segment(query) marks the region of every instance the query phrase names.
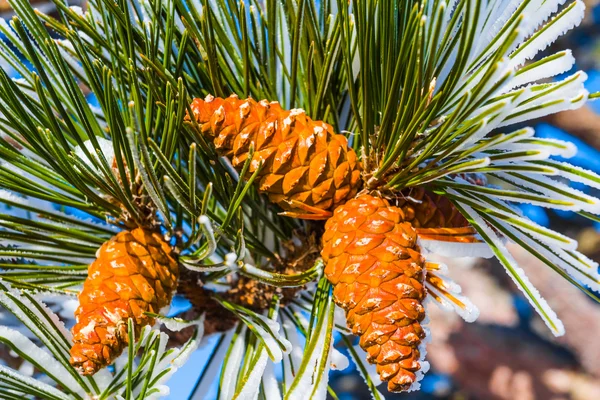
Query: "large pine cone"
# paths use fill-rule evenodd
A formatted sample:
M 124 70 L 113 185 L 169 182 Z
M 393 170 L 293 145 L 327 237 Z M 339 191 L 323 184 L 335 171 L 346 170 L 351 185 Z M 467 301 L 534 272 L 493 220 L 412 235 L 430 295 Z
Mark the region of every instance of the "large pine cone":
M 389 206 L 387 201 L 368 195 L 362 195 L 337 208 L 331 218 L 327 221 L 323 241 L 322 256 L 326 265 L 325 274 L 334 287 L 334 301 L 346 311 L 347 322 L 353 333 L 360 336 L 360 345 L 367 353 L 368 361 L 376 364 L 378 373 L 383 381 L 388 381 L 389 391 L 401 391 L 409 389 L 418 379 L 418 373 L 421 369 L 419 345 L 426 334 L 420 323 L 426 316 L 422 303 L 427 293 L 423 285 L 425 279 L 424 260 L 417 246 L 417 233 L 401 208 Z
M 212 139 L 219 153 L 230 158 L 234 167 L 241 169 L 248 156 L 250 146 L 254 145 L 255 152 L 250 167 L 250 173 L 256 171 L 262 160 L 263 166 L 256 181 L 260 191 L 266 192 L 271 200 L 287 211 L 287 215 L 309 219 L 326 219 L 334 208 L 344 203 L 355 195 L 360 185 L 360 167 L 355 151 L 349 148 L 346 137 L 335 133 L 331 126 L 321 121 L 314 121 L 301 110 L 283 110 L 278 102 L 256 101 L 249 99 L 241 100 L 234 96 L 226 99 L 209 97 L 205 100 L 195 98 L 191 106 L 195 119 L 201 127 L 202 133 Z
M 178 264 L 171 254 L 171 248 L 158 233 L 138 228 L 134 230 L 121 232 L 102 245 L 97 254 L 97 258 L 88 268 L 88 277 L 79 296 L 80 305 L 75 313 L 77 324 L 72 328 L 74 345 L 71 350 L 71 363 L 81 374 L 90 375 L 113 362 L 122 352 L 128 342 L 128 319 L 133 318 L 137 338 L 143 326 L 154 324 L 154 319 L 144 314 L 144 312 L 156 313 L 171 302 L 172 294 L 177 285 L 178 273 Z

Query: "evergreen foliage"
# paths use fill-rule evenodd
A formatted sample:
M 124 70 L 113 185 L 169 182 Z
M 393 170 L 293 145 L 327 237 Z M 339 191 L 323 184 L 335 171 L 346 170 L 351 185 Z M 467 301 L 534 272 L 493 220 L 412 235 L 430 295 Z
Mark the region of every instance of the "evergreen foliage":
M 583 86 L 586 76 L 581 70 L 555 82 L 546 79 L 570 70 L 575 61 L 568 50 L 540 58 L 536 55 L 582 19 L 582 1 L 546 0 L 359 0 L 163 0 L 89 0 L 86 10 L 55 0 L 58 18 L 39 13 L 26 0 L 9 0 L 17 15 L 0 26 L 7 40 L 0 44 L 0 54 L 7 67 L 0 74 L 0 201 L 11 209 L 0 214 L 0 304 L 19 319 L 27 332 L 0 326 L 0 340 L 36 367 L 44 377 L 31 378 L 0 366 L 0 397 L 8 399 L 153 398 L 168 393 L 164 382 L 200 343 L 204 322 L 159 317 L 171 329 L 195 325 L 194 336 L 180 348 L 166 350 L 167 334 L 146 327 L 139 338 L 130 338 L 129 352 L 111 370 L 81 378 L 68 363 L 69 333 L 35 293 L 76 296 L 99 247 L 119 230 L 158 225 L 177 250 L 181 267 L 201 273 L 204 285 L 221 289 L 234 274 L 274 287 L 304 287 L 299 296 L 284 306 L 276 294 L 262 314 L 220 296 L 215 299 L 241 321 L 234 329 L 222 334 L 195 388 L 198 397 L 214 379 L 219 379 L 219 398 L 326 398 L 329 370 L 347 365 L 347 359 L 333 347 L 333 331 L 349 332 L 337 313 L 320 260 L 305 271 L 288 275 L 271 267 L 291 239 L 311 230 L 314 223 L 281 216 L 279 208 L 257 192 L 252 178 L 235 171 L 200 133 L 195 120 L 187 118 L 193 97 L 237 95 L 280 102 L 284 109 L 303 108 L 312 119 L 325 121 L 347 137 L 363 163 L 365 187 L 375 191 L 401 193 L 421 185 L 450 199 L 475 228 L 485 245 L 462 246 L 422 245 L 442 255 L 495 255 L 555 335 L 563 334 L 562 323 L 531 284 L 504 245 L 507 240 L 515 242 L 596 300 L 600 284 L 597 265 L 576 251 L 576 241 L 529 221 L 516 207 L 519 202 L 572 211 L 598 221 L 600 200 L 568 186 L 568 180 L 600 189 L 600 176 L 556 159 L 571 157 L 577 150 L 569 143 L 537 137 L 521 123 L 552 113 L 581 107 L 590 96 Z M 362 350 L 342 336 L 375 399 L 383 398 Z M 494 185 L 481 186 L 464 177 L 474 175 Z M 283 382 L 275 381 L 275 367 L 283 370 Z M 89 105 L 90 93 L 99 106 Z M 9 67 L 20 77 L 11 79 Z

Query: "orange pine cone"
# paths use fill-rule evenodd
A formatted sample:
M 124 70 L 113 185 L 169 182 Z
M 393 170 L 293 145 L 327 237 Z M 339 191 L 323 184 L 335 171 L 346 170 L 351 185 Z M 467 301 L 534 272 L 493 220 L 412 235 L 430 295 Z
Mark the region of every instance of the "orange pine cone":
M 77 324 L 72 328 L 74 345 L 71 349 L 70 363 L 82 374 L 91 375 L 114 361 L 122 352 L 128 341 L 128 319 L 133 317 L 135 324 L 135 333 L 137 338 L 143 326 L 153 324 L 154 320 L 143 312 L 158 313 L 160 309 L 169 304 L 178 279 L 178 265 L 171 253 L 171 248 L 158 233 L 138 228 L 131 231 L 123 231 L 104 243 L 97 253 L 97 258 L 88 268 L 88 277 L 79 296 L 80 305 L 75 313 Z
M 331 211 L 355 195 L 360 185 L 360 167 L 355 151 L 349 148 L 346 137 L 335 133 L 331 126 L 321 121 L 314 121 L 301 110 L 283 110 L 278 102 L 256 101 L 250 99 L 240 100 L 235 95 L 226 99 L 209 97 L 205 100 L 195 98 L 191 106 L 195 118 L 205 135 L 212 139 L 218 151 L 223 155 L 229 157 L 234 167 L 241 169 L 248 156 L 250 145 L 254 145 L 255 152 L 249 170 L 252 174 L 264 162 L 256 181 L 260 191 L 267 193 L 272 202 L 276 203 L 286 211 L 286 215 L 308 219 L 326 219 L 331 215 Z
M 417 374 L 421 369 L 419 345 L 426 335 L 420 323 L 426 317 L 422 303 L 426 295 L 424 286 L 425 274 L 425 261 L 416 245 L 417 233 L 401 208 L 390 206 L 387 201 L 368 195 L 362 195 L 335 209 L 333 216 L 327 222 L 323 242 L 322 258 L 326 264 L 325 274 L 334 287 L 334 301 L 346 311 L 347 322 L 353 333 L 360 336 L 360 345 L 367 353 L 368 361 L 377 365 L 377 370 L 382 380 L 387 381 L 390 392 L 408 390 L 418 379 Z
M 466 219 L 446 197 L 436 194 L 421 187 L 414 187 L 403 193 L 403 197 L 399 199 L 398 205 L 404 213 L 407 220 L 411 221 L 415 228 L 438 228 L 442 227 L 449 228 L 465 227 L 470 225 Z

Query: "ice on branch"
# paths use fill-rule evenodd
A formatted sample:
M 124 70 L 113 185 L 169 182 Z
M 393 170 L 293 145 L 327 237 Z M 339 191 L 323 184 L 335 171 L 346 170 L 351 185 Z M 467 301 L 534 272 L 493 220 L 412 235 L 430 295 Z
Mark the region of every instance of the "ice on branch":
M 479 316 L 479 310 L 466 296 L 461 295 L 462 289 L 457 283 L 445 275 L 449 268 L 444 264 L 428 261 L 427 260 L 426 267 L 427 268 L 425 285 L 428 291 L 428 295 L 427 299 L 435 301 L 438 306 L 450 311 L 454 311 L 459 315 L 467 322 L 474 322 Z
M 550 308 L 548 304 L 541 296 L 536 288 L 532 285 L 522 269 L 517 264 L 497 235 L 484 220 L 484 216 L 477 212 L 467 205 L 461 204 L 461 207 L 464 211 L 473 221 L 480 234 L 485 237 L 497 257 L 513 280 L 539 314 L 555 336 L 562 336 L 564 333 L 564 326 L 554 311 Z
M 331 302 L 323 315 L 326 319 L 319 321 L 316 329 L 310 339 L 310 343 L 294 380 L 289 388 L 286 398 L 290 400 L 298 400 L 307 398 L 307 394 L 310 399 L 325 399 L 327 391 L 328 373 L 331 367 L 332 348 L 333 344 L 331 332 L 334 316 L 334 304 Z

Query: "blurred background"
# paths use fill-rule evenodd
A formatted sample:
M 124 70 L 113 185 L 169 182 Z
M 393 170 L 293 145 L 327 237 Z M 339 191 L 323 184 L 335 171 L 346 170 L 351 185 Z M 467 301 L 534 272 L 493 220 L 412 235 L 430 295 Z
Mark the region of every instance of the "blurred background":
M 519 248 L 512 246 L 511 251 L 518 262 L 523 266 L 531 280 L 564 322 L 567 334 L 560 338 L 554 338 L 517 289 L 499 264 L 490 260 L 467 259 L 447 260 L 451 277 L 463 288 L 463 292 L 479 307 L 481 314 L 477 323 L 466 324 L 456 315 L 445 312 L 434 306 L 428 307 L 432 340 L 428 347 L 427 359 L 431 364 L 431 369 L 422 382 L 422 391 L 392 396 L 382 384 L 379 389 L 387 398 L 413 400 L 436 399 L 491 399 L 516 400 L 549 399 L 600 400 L 600 306 Z M 570 163 L 600 173 L 600 100 L 578 110 L 562 113 L 538 120 L 534 125 L 538 136 L 573 141 L 580 150 Z M 571 48 L 578 62 L 576 69 L 584 70 L 588 75 L 587 87 L 590 92 L 600 91 L 600 0 L 587 0 L 587 15 L 582 25 L 549 48 L 546 53 Z M 600 225 L 566 212 L 549 212 L 536 206 L 522 206 L 523 213 L 537 222 L 578 239 L 581 252 L 600 263 Z M 168 399 L 214 399 L 215 388 L 192 392 L 215 343 L 215 337 L 206 339 L 204 345 L 170 381 L 171 393 Z M 332 371 L 330 384 L 340 400 L 370 399 L 370 395 L 362 379 L 352 365 L 346 371 Z M 47 299 L 52 308 L 65 318 L 68 327 L 78 302 Z M 0 363 L 34 374 L 33 368 L 14 356 L 0 344 Z M 175 315 L 185 311 L 189 304 L 177 297 L 170 314 Z M 7 19 L 12 14 L 6 0 L 0 0 L 0 17 Z M 39 9 L 48 12 L 54 8 L 49 1 L 33 0 Z M 5 313 L 0 312 L 0 325 L 11 325 L 17 323 Z M 173 337 L 173 346 L 186 337 L 184 332 Z M 69 5 L 79 5 L 79 1 L 70 1 Z M 95 100 L 91 95 L 88 99 L 92 104 Z M 338 347 L 344 351 L 341 339 Z

